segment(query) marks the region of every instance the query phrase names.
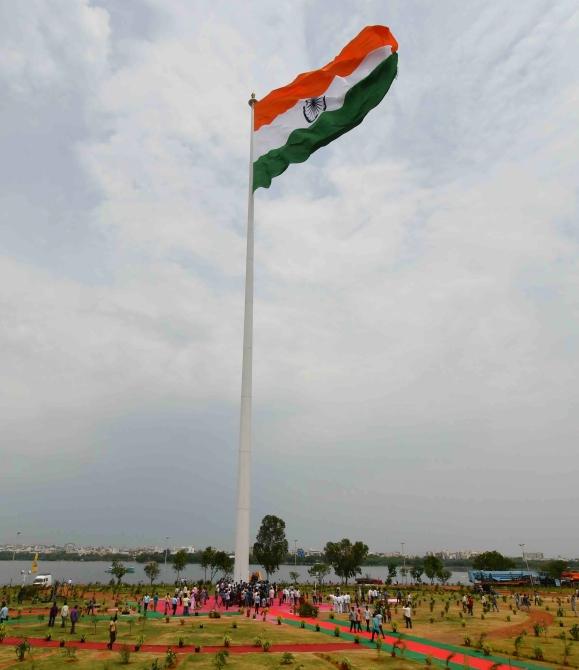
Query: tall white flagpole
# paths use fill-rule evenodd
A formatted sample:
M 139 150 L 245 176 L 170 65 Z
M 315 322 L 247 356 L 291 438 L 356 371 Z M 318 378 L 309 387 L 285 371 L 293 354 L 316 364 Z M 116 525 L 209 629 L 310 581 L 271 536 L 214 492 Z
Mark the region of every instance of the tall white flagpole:
M 255 93 L 248 102 L 251 109 L 248 210 L 247 211 L 247 233 L 244 322 L 240 422 L 236 531 L 234 581 L 246 581 L 249 577 L 250 511 L 251 459 L 252 424 L 252 367 L 254 256 L 254 206 L 253 183 L 253 141 Z

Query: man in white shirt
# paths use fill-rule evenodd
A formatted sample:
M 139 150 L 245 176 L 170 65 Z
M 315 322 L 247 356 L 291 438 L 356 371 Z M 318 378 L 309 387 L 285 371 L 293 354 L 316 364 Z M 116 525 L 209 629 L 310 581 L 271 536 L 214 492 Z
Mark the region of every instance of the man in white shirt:
M 66 627 L 69 614 L 69 607 L 65 600 L 65 602 L 61 609 L 61 628 L 65 628 Z
M 412 629 L 412 610 L 411 606 L 408 602 L 405 607 L 403 609 L 403 614 L 405 622 L 406 628 Z

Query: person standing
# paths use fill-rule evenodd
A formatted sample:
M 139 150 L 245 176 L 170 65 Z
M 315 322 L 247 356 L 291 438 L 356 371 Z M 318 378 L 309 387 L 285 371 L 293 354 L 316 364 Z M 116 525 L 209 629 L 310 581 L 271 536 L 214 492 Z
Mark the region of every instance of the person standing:
M 144 616 L 147 616 L 147 614 L 151 598 L 149 594 L 146 594 L 143 598 L 143 612 Z
M 108 647 L 111 651 L 116 640 L 117 632 L 117 626 L 115 618 L 111 617 L 109 624 L 109 640 Z
M 350 608 L 348 616 L 350 625 L 349 630 L 349 632 L 355 631 L 356 627 L 356 613 L 354 607 Z
M 66 625 L 68 620 L 69 614 L 69 606 L 68 606 L 66 601 L 65 601 L 61 609 L 60 615 L 61 617 L 61 628 L 65 628 Z
M 75 627 L 79 617 L 79 613 L 76 605 L 73 605 L 72 610 L 71 608 L 70 614 L 71 628 L 70 633 L 73 634 L 75 633 Z
M 370 632 L 370 628 L 371 614 L 368 604 L 366 604 L 364 611 L 364 617 L 366 625 L 366 632 Z
M 3 601 L 1 605 L 0 612 L 0 624 L 2 624 L 8 620 L 9 616 L 9 610 L 7 605 L 5 601 Z
M 384 640 L 385 636 L 383 628 L 383 618 L 382 614 L 380 610 L 378 610 L 377 614 L 374 616 L 377 618 L 378 622 L 378 627 L 379 631 L 382 636 Z
M 49 611 L 49 616 L 48 627 L 54 627 L 55 623 L 55 620 L 58 614 L 58 607 L 56 602 L 53 602 L 53 603 Z
M 381 619 L 378 612 L 375 613 L 372 619 L 372 623 L 371 640 L 373 643 L 374 639 L 375 634 L 378 639 L 380 634 Z
M 408 629 L 412 629 L 412 610 L 411 606 L 408 602 L 405 607 L 403 609 L 403 614 L 405 622 L 405 627 Z
M 362 621 L 362 615 L 360 607 L 357 607 L 356 612 L 356 631 L 358 632 L 362 632 L 361 619 Z
M 157 592 L 155 592 L 153 598 L 153 608 L 156 613 L 157 610 L 158 603 L 159 599 L 159 596 Z

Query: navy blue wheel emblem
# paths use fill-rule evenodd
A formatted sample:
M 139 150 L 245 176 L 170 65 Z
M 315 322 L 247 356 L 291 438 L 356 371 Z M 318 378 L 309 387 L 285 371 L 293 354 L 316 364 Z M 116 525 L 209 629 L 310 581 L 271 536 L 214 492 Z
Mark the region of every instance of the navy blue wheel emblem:
M 311 124 L 318 118 L 319 114 L 326 110 L 326 103 L 325 96 L 320 97 L 312 98 L 306 100 L 303 106 L 303 113 L 305 118 L 307 122 Z

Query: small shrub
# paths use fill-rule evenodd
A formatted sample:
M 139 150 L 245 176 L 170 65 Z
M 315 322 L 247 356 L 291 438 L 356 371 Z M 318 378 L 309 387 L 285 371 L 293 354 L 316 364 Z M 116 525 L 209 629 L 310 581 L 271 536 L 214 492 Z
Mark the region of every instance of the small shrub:
M 429 656 L 426 656 L 424 661 L 426 666 L 432 666 L 433 664 L 433 660 L 432 656 L 428 655 Z
M 354 643 L 356 644 L 360 644 L 360 639 L 359 635 L 355 635 L 354 639 Z
M 254 640 L 254 646 L 260 648 L 262 647 L 263 643 L 263 642 L 262 638 L 258 636 Z
M 336 637 L 340 637 L 340 629 L 337 625 L 334 629 L 334 636 Z
M 396 622 L 392 622 L 391 626 L 392 632 L 396 633 L 398 629 L 398 624 Z
M 25 638 L 15 646 L 15 653 L 18 661 L 24 661 L 25 659 L 26 653 L 30 652 L 30 645 L 27 639 Z
M 556 616 L 561 618 L 565 616 L 565 615 L 564 611 L 562 607 L 558 607 L 556 614 Z
M 461 621 L 461 626 L 462 628 L 466 628 L 466 623 L 463 619 L 463 621 Z
M 64 639 L 61 639 L 59 643 L 59 647 L 61 648 L 65 647 L 65 645 L 66 643 Z
M 375 641 L 377 652 L 380 653 L 381 651 L 383 646 L 383 642 L 381 638 L 377 637 L 376 642 Z
M 300 627 L 301 629 L 305 629 L 305 621 L 302 620 L 300 623 Z
M 432 624 L 434 624 L 435 619 L 432 617 L 430 617 L 429 622 Z
M 6 627 L 4 623 L 0 624 L 0 643 L 2 643 L 6 636 Z
M 50 633 L 48 634 L 44 637 L 44 640 L 48 642 L 52 640 L 52 637 Z
M 307 618 L 316 618 L 319 611 L 317 607 L 306 601 L 304 601 L 299 605 L 297 613 L 300 617 Z
M 129 664 L 130 662 L 130 658 L 131 652 L 130 648 L 127 644 L 123 644 L 119 650 L 120 664 L 125 665 Z
M 268 652 L 271 646 L 271 642 L 268 640 L 264 640 L 262 646 L 264 652 Z
M 230 636 L 226 634 L 223 639 L 223 646 L 227 648 L 228 648 L 231 646 L 231 642 L 232 640 Z
M 170 618 L 171 617 L 167 616 L 165 618 L 165 623 L 168 624 L 169 624 L 170 620 Z
M 339 670 L 352 670 L 353 666 L 350 660 L 346 658 L 343 658 L 339 660 L 338 665 Z
M 579 641 L 579 625 L 575 624 L 570 628 L 569 632 L 571 636 L 571 638 L 575 641 Z
M 320 632 L 321 629 L 319 624 L 316 623 L 315 628 L 316 632 Z
M 201 652 L 201 647 L 198 645 L 196 645 L 194 649 L 196 654 Z
M 217 670 L 222 670 L 227 663 L 227 660 L 230 653 L 226 650 L 220 650 L 215 656 L 213 660 L 213 664 Z
M 482 612 L 480 616 L 481 620 L 485 620 L 485 614 L 483 613 Z
M 177 656 L 175 652 L 170 648 L 168 648 L 166 652 L 165 659 L 165 667 L 167 668 L 171 668 L 176 666 L 177 660 Z
M 232 627 L 233 629 L 237 629 L 238 627 L 238 626 L 237 622 L 233 622 Z
M 290 652 L 284 652 L 281 658 L 280 664 L 283 665 L 290 665 L 294 662 L 295 658 L 293 654 Z
M 179 648 L 183 648 L 185 645 L 185 641 L 183 637 L 179 637 L 178 642 L 178 646 Z M 225 637 L 227 637 L 226 635 Z
M 533 650 L 533 657 L 535 660 L 542 661 L 544 660 L 544 654 L 541 646 L 535 646 Z
M 66 659 L 71 661 L 76 660 L 76 651 L 77 651 L 75 647 L 66 647 L 68 648 L 64 648 L 62 652 L 62 656 Z
M 464 639 L 464 646 L 469 647 L 473 646 L 472 645 L 472 641 L 470 637 L 469 636 L 465 636 Z
M 184 618 L 180 618 L 180 625 L 183 626 L 185 625 L 185 620 Z
M 544 628 L 541 622 L 537 622 L 533 625 L 533 629 L 535 637 L 539 637 L 543 632 Z
M 334 612 L 330 612 L 329 617 L 330 620 L 334 620 L 335 619 L 335 615 Z
M 511 622 L 511 616 L 509 615 L 506 616 L 506 621 L 509 622 Z
M 277 619 L 277 625 L 282 625 L 282 620 L 281 616 L 278 616 Z
M 492 648 L 487 644 L 484 644 L 482 647 L 483 655 L 488 656 L 490 656 L 492 652 Z
M 524 635 L 520 634 L 515 638 L 514 643 L 514 655 L 518 657 L 520 654 L 520 649 L 522 645 L 524 639 Z

